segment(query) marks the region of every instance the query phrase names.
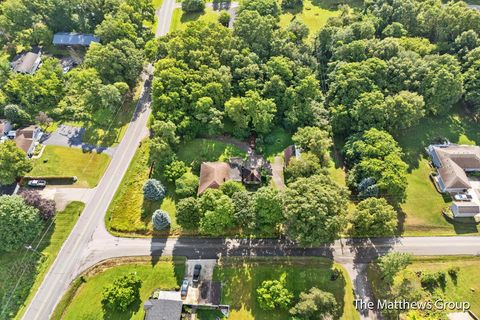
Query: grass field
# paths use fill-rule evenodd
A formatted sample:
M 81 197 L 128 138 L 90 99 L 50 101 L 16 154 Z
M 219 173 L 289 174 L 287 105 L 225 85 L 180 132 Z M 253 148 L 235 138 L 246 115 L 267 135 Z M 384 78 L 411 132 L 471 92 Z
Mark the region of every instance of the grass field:
M 282 28 L 286 28 L 294 18 L 299 20 L 306 24 L 309 29 L 309 39 L 313 40 L 317 32 L 326 24 L 327 20 L 331 17 L 338 16 L 340 12 L 332 5 L 329 6 L 321 5 L 321 1 L 315 1 L 305 0 L 303 7 L 291 10 L 284 11 L 284 12 L 280 17 L 280 25 Z
M 353 298 L 351 282 L 345 270 L 328 259 L 320 258 L 270 258 L 266 259 L 260 258 L 228 258 L 221 261 L 221 265 L 216 267 L 214 274 L 215 279 L 221 281 L 223 285 L 222 294 L 222 303 L 230 304 L 231 310 L 229 320 L 248 320 L 252 319 L 263 320 L 288 319 L 288 311 L 277 310 L 273 311 L 265 311 L 260 308 L 256 299 L 256 289 L 264 280 L 279 279 L 282 275 L 286 276 L 286 287 L 297 297 L 302 292 L 315 286 L 325 291 L 331 292 L 336 298 L 338 303 L 341 307 L 339 314 L 333 318 L 351 320 L 360 318 L 353 307 Z M 342 269 L 342 275 L 333 282 L 330 278 L 332 265 Z
M 405 220 L 403 224 L 404 235 L 445 235 L 468 234 L 480 235 L 476 225 L 464 224 L 450 224 L 444 219 L 441 212 L 443 208 L 449 205 L 450 199 L 444 197 L 437 192 L 429 177 L 432 170 L 429 165 L 429 160 L 424 149 L 439 138 L 446 138 L 453 143 L 474 145 L 480 143 L 480 131 L 475 123 L 463 112 L 461 108 L 457 108 L 449 116 L 424 119 L 421 124 L 401 134 L 396 138 L 405 153 L 404 159 L 409 166 L 407 197 L 406 202 L 401 206 Z
M 36 241 L 33 246 L 34 248 L 38 244 L 36 250 L 42 254 L 31 251 L 21 250 L 16 252 L 6 253 L 0 252 L 0 319 L 4 319 L 21 318 L 25 307 L 30 301 L 38 288 L 64 242 L 84 208 L 84 204 L 79 202 L 73 202 L 68 205 L 64 211 L 57 213 L 56 217 L 50 228 L 46 227 L 42 234 L 45 237 L 40 241 L 41 235 Z M 14 285 L 18 285 L 17 289 L 13 292 Z
M 237 156 L 244 157 L 246 153 L 231 144 L 207 139 L 195 139 L 179 146 L 177 154 L 178 158 L 183 161 L 188 165 L 192 165 L 193 162 L 196 165 L 204 161 L 226 161 L 228 158 Z
M 170 32 L 172 32 L 185 29 L 187 23 L 194 21 L 203 21 L 207 23 L 213 22 L 217 22 L 219 11 L 215 11 L 211 8 L 206 8 L 204 12 L 198 13 L 188 13 L 184 12 L 179 8 L 174 10 L 170 27 Z
M 87 319 L 91 320 L 98 319 L 113 319 L 117 320 L 128 319 L 144 319 L 144 314 L 143 303 L 152 294 L 155 289 L 172 290 L 178 289 L 184 274 L 185 266 L 185 259 L 175 258 L 175 260 L 167 259 L 161 259 L 153 267 L 149 257 L 143 262 L 130 263 L 116 266 L 112 265 L 105 269 L 96 270 L 90 274 L 84 276 L 85 282 L 81 284 L 72 296 L 70 301 L 62 301 L 60 306 L 65 307 L 65 310 L 56 310 L 55 315 L 63 315 L 62 319 L 66 320 L 71 319 Z M 111 312 L 103 310 L 101 300 L 104 287 L 112 283 L 114 279 L 132 272 L 136 273 L 141 278 L 142 282 L 140 293 L 140 301 L 136 301 L 125 313 Z
M 446 273 L 446 284 L 444 288 L 438 287 L 433 292 L 434 296 L 441 297 L 445 301 L 468 301 L 471 305 L 471 309 L 476 315 L 480 314 L 480 273 L 477 271 L 480 270 L 480 257 L 414 257 L 413 263 L 406 268 L 407 273 L 410 271 L 417 274 L 442 271 Z M 372 284 L 372 287 L 377 297 L 381 297 L 384 287 L 374 263 L 368 269 L 369 280 Z M 459 271 L 456 279 L 453 279 L 447 272 L 450 267 L 459 267 Z M 420 278 L 415 276 L 414 287 L 421 289 Z M 404 278 L 404 272 L 400 272 L 397 276 L 396 282 Z M 424 291 L 422 293 L 428 297 L 432 294 Z
M 87 153 L 78 148 L 72 148 L 56 146 L 46 146 L 43 154 L 41 158 L 34 160 L 33 170 L 27 174 L 30 176 L 37 177 L 50 177 L 77 176 L 78 180 L 75 186 L 80 187 L 95 187 L 102 176 L 110 161 L 110 157 L 105 154 L 98 154 L 95 152 Z
M 277 127 L 272 130 L 273 131 L 264 138 L 264 142 L 262 147 L 261 152 L 269 162 L 273 163 L 274 157 L 278 155 L 283 157 L 283 152 L 285 148 L 292 144 L 291 134 L 287 132 L 281 127 Z

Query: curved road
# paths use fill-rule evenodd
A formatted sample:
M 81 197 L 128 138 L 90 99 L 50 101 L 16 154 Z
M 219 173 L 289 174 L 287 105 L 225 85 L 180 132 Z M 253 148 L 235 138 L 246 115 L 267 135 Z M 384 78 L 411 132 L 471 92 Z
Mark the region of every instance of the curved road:
M 143 93 L 132 121 L 107 170 L 71 233 L 65 242 L 55 261 L 25 312 L 23 320 L 48 319 L 57 304 L 73 279 L 86 269 L 105 259 L 126 256 L 140 256 L 151 255 L 153 261 L 163 255 L 178 255 L 197 259 L 201 258 L 210 259 L 225 256 L 321 256 L 331 258 L 344 266 L 351 276 L 357 297 L 368 298 L 370 294 L 365 275 L 366 264 L 373 259 L 389 251 L 409 252 L 416 255 L 480 255 L 480 237 L 429 237 L 389 238 L 369 240 L 360 240 L 342 239 L 329 246 L 302 248 L 287 240 L 263 239 L 214 239 L 192 238 L 144 239 L 117 238 L 105 231 L 104 215 L 140 142 L 148 133 L 146 126 L 150 112 L 149 105 L 150 71 L 143 75 L 145 81 Z M 158 22 L 157 37 L 168 33 L 172 14 L 175 7 L 175 0 L 164 0 L 162 6 L 157 12 Z M 362 319 L 373 319 L 377 317 L 375 313 L 362 314 Z

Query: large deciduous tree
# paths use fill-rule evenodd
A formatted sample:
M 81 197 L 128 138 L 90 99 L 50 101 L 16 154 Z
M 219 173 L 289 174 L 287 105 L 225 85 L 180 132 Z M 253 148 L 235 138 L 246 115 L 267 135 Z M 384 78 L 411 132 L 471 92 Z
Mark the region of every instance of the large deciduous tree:
M 300 299 L 294 307 L 290 309 L 290 314 L 297 317 L 301 319 L 309 320 L 313 320 L 331 317 L 335 316 L 338 310 L 338 304 L 335 297 L 332 293 L 323 291 L 313 286 L 311 289 L 305 292 L 300 293 Z
M 353 236 L 363 237 L 393 236 L 396 232 L 398 220 L 396 212 L 392 206 L 388 204 L 386 200 L 382 198 L 369 198 L 362 201 L 357 205 L 355 210 L 351 217 L 351 221 L 352 227 L 351 232 Z
M 217 236 L 225 233 L 230 228 L 234 227 L 234 207 L 231 199 L 219 190 L 215 189 L 208 189 L 201 197 L 199 200 L 199 208 L 202 216 L 200 223 L 199 230 L 205 234 Z
M 26 158 L 26 154 L 20 149 L 16 146 L 15 142 L 9 140 L 2 143 L 0 143 L 0 185 L 7 185 L 15 182 L 16 178 L 23 176 L 27 173 L 32 169 L 32 165 L 30 161 Z
M 140 289 L 142 281 L 136 273 L 130 273 L 114 279 L 113 283 L 108 285 L 104 287 L 103 291 L 103 295 L 102 302 L 105 308 L 111 310 L 115 311 L 124 312 L 136 301 L 140 299 Z
M 284 199 L 284 210 L 286 221 L 286 232 L 288 236 L 304 245 L 323 243 L 328 243 L 339 237 L 339 234 L 345 225 L 349 197 L 349 193 L 347 189 L 338 185 L 326 175 L 318 175 L 308 178 L 300 178 L 290 184 L 285 192 Z

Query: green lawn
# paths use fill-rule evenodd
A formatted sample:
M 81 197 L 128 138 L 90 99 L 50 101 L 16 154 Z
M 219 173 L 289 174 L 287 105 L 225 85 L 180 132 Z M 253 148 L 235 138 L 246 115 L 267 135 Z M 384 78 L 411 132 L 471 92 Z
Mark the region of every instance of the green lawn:
M 449 116 L 428 118 L 423 120 L 421 124 L 405 132 L 401 132 L 396 138 L 405 153 L 404 159 L 409 166 L 407 194 L 407 200 L 401 207 L 403 211 L 400 216 L 405 235 L 433 235 L 480 234 L 476 226 L 467 224 L 457 224 L 453 225 L 447 222 L 442 215 L 441 210 L 450 204 L 450 199 L 437 192 L 429 176 L 432 171 L 429 165 L 429 160 L 424 149 L 438 138 L 446 138 L 453 143 L 468 144 L 472 145 L 480 143 L 480 132 L 477 125 L 468 116 L 464 114 L 461 108 L 457 108 Z
M 401 281 L 406 273 L 412 272 L 419 275 L 426 272 L 433 272 L 444 271 L 446 274 L 446 286 L 443 288 L 435 288 L 434 294 L 441 297 L 445 301 L 468 301 L 471 305 L 471 309 L 476 315 L 480 314 L 480 273 L 477 271 L 480 270 L 480 257 L 456 257 L 414 257 L 412 264 L 407 267 L 405 271 L 400 272 L 397 276 L 396 281 Z M 375 264 L 371 264 L 368 271 L 369 280 L 372 284 L 372 287 L 377 297 L 382 297 L 385 288 L 382 280 L 381 281 Z M 455 281 L 448 274 L 449 267 L 459 267 L 460 270 Z M 416 276 L 414 279 L 414 288 L 421 288 L 420 277 Z M 423 290 L 423 294 L 427 297 L 431 294 Z
M 176 208 L 175 204 L 177 200 L 175 196 L 174 184 L 170 183 L 166 184 L 167 190 L 167 194 L 165 198 L 162 202 L 152 202 L 144 200 L 142 188 L 148 177 L 150 171 L 149 154 L 149 145 L 148 140 L 145 140 L 137 151 L 107 212 L 105 219 L 107 228 L 113 233 L 126 236 L 130 235 L 135 236 L 149 236 L 154 234 L 151 221 L 151 217 L 154 211 L 160 208 L 169 213 L 171 220 L 171 226 L 169 234 L 174 235 L 178 235 L 183 232 L 181 227 L 177 225 L 175 216 Z M 222 161 L 227 159 L 232 156 L 245 156 L 244 152 L 232 145 L 226 143 L 205 139 L 195 139 L 179 146 L 178 154 L 178 158 L 189 165 L 193 165 L 198 169 L 202 161 Z M 161 233 L 154 233 L 157 235 L 165 235 Z
M 42 158 L 34 160 L 33 170 L 27 174 L 30 176 L 37 177 L 52 177 L 77 176 L 78 180 L 75 186 L 80 187 L 95 187 L 106 169 L 110 161 L 110 157 L 105 154 L 98 154 L 95 152 L 84 152 L 78 148 L 72 148 L 56 146 L 46 146 Z
M 81 283 L 77 290 L 58 305 L 65 310 L 56 310 L 54 320 L 60 315 L 63 320 L 74 319 L 87 319 L 91 320 L 98 319 L 113 319 L 117 320 L 128 319 L 144 319 L 144 314 L 143 303 L 152 293 L 155 289 L 172 290 L 178 289 L 184 275 L 185 265 L 185 259 L 175 258 L 175 260 L 167 259 L 162 259 L 152 266 L 149 256 L 145 261 L 120 265 L 116 265 L 112 267 L 110 262 L 107 269 L 102 268 L 84 276 L 84 283 Z M 113 280 L 130 272 L 134 272 L 142 279 L 142 283 L 140 291 L 140 301 L 136 301 L 127 311 L 122 313 L 105 311 L 102 307 L 101 299 L 104 287 L 112 283 Z
M 248 320 L 252 319 L 263 320 L 288 319 L 288 312 L 280 310 L 270 311 L 265 311 L 260 308 L 256 299 L 256 289 L 265 280 L 278 279 L 282 276 L 286 275 L 286 286 L 297 298 L 302 291 L 308 290 L 314 286 L 334 294 L 341 308 L 340 313 L 334 318 L 347 320 L 358 319 L 358 314 L 353 306 L 353 292 L 350 280 L 345 270 L 337 264 L 333 264 L 331 260 L 322 258 L 225 258 L 214 271 L 214 278 L 222 282 L 222 303 L 230 304 L 231 310 L 229 320 Z M 340 267 L 343 276 L 334 281 L 330 279 L 332 266 Z
M 316 34 L 327 22 L 328 18 L 338 16 L 340 12 L 336 9 L 334 5 L 324 5 L 322 2 L 324 1 L 315 1 L 305 0 L 304 3 L 303 8 L 299 8 L 285 11 L 280 17 L 280 26 L 285 29 L 295 17 L 296 18 L 301 21 L 304 22 L 309 29 L 309 39 L 313 40 Z
M 73 202 L 68 205 L 64 211 L 57 213 L 55 219 L 50 228 L 46 227 L 42 234 L 46 234 L 43 239 L 38 245 L 37 251 L 42 253 L 40 254 L 31 251 L 19 250 L 17 252 L 5 253 L 0 253 L 0 319 L 21 318 L 25 307 L 30 301 L 38 288 L 64 242 L 84 208 L 84 204 L 80 202 Z M 11 292 L 17 283 L 18 286 L 15 292 Z
M 260 147 L 259 153 L 262 153 L 269 162 L 273 163 L 274 157 L 278 155 L 283 156 L 283 152 L 286 147 L 293 144 L 291 137 L 292 135 L 284 130 L 283 128 L 279 127 L 275 127 L 269 135 L 265 136 L 263 145 L 257 146 L 257 148 Z
M 185 29 L 187 23 L 193 21 L 203 21 L 207 23 L 213 22 L 217 22 L 219 11 L 215 11 L 211 8 L 206 8 L 204 12 L 196 13 L 187 13 L 183 12 L 180 8 L 174 10 L 170 27 L 170 32 L 172 32 Z

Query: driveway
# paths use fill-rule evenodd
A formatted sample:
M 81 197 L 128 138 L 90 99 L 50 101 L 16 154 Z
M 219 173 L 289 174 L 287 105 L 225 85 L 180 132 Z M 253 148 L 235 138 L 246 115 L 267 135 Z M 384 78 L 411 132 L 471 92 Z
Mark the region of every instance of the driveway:
M 211 304 L 210 297 L 211 284 L 213 277 L 213 272 L 215 267 L 217 263 L 217 259 L 198 259 L 194 260 L 186 260 L 186 271 L 185 278 L 190 281 L 191 286 L 188 291 L 185 303 L 190 304 Z M 193 278 L 194 266 L 198 264 L 202 266 L 198 285 L 193 285 Z
M 64 125 L 60 125 L 56 131 L 50 134 L 45 134 L 43 137 L 41 142 L 46 145 L 80 148 L 87 151 L 94 151 L 94 150 L 98 153 L 105 153 L 111 156 L 114 154 L 115 148 L 107 147 L 102 147 L 84 143 L 83 141 L 83 137 L 85 133 L 85 128 Z
M 283 171 L 284 173 L 283 166 L 283 162 L 281 157 L 280 156 L 276 156 L 272 165 L 272 178 L 275 185 L 279 190 L 283 190 L 287 187 L 285 185 Z
M 95 191 L 95 189 L 71 188 L 55 188 L 47 187 L 39 192 L 43 198 L 54 200 L 56 204 L 57 211 L 63 211 L 70 202 L 76 201 L 80 201 L 84 203 L 88 203 L 92 195 Z

